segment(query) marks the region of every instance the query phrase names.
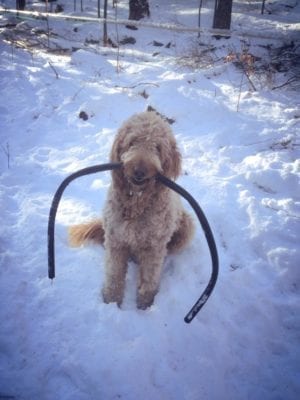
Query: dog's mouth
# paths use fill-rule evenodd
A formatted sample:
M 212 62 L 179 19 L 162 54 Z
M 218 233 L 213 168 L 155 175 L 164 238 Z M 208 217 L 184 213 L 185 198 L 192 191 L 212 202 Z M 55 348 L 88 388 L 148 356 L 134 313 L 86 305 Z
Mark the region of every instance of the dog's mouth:
M 139 188 L 145 187 L 148 185 L 153 178 L 152 173 L 148 173 L 151 171 L 146 171 L 138 169 L 137 169 L 131 174 L 129 174 L 128 179 L 131 184 L 137 187 L 141 187 Z
M 145 187 L 151 183 L 155 177 L 157 172 L 157 169 L 151 166 L 145 165 L 144 164 L 140 162 L 139 164 L 133 165 L 129 163 L 125 164 L 124 167 L 124 174 L 131 185 L 141 189 Z
M 134 177 L 130 177 L 129 180 L 133 185 L 140 186 L 144 186 L 148 184 L 151 179 L 152 178 L 144 178 L 138 177 L 132 176 Z

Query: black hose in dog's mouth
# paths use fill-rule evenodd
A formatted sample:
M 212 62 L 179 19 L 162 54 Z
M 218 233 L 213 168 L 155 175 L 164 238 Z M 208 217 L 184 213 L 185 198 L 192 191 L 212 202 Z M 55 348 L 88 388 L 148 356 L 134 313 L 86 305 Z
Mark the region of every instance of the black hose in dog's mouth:
M 184 319 L 185 323 L 190 323 L 198 313 L 207 301 L 213 290 L 217 281 L 219 265 L 217 250 L 213 235 L 204 213 L 194 198 L 184 189 L 173 181 L 158 173 L 155 179 L 176 192 L 186 199 L 189 202 L 197 216 L 206 237 L 211 256 L 212 264 L 212 273 L 208 284 L 204 291 Z M 82 169 L 68 176 L 59 186 L 54 196 L 50 210 L 48 225 L 48 277 L 52 280 L 55 276 L 55 220 L 59 203 L 65 189 L 72 181 L 79 177 L 100 172 L 119 169 L 123 165 L 120 163 L 108 163 L 89 167 Z
M 50 209 L 48 225 L 48 277 L 52 280 L 55 276 L 55 220 L 59 203 L 65 189 L 72 181 L 79 177 L 95 173 L 100 172 L 117 169 L 121 167 L 122 163 L 106 163 L 108 164 L 103 164 L 89 167 L 82 169 L 76 172 L 65 178 L 58 188 L 53 198 L 52 204 Z
M 202 294 L 188 313 L 184 319 L 185 322 L 190 323 L 204 305 L 210 296 L 215 286 L 217 280 L 219 268 L 219 263 L 217 249 L 212 231 L 205 215 L 201 208 L 194 198 L 183 188 L 173 181 L 169 179 L 163 175 L 157 173 L 157 180 L 176 192 L 186 199 L 189 203 L 193 209 L 197 216 L 206 237 L 207 242 L 210 252 L 212 264 L 212 271 L 211 276 L 209 282 L 207 286 Z

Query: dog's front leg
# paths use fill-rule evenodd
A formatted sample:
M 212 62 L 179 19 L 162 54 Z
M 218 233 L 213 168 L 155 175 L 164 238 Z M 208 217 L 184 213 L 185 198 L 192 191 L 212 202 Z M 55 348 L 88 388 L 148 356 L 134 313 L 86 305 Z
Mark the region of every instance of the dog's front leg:
M 159 290 L 159 286 L 161 275 L 164 259 L 164 255 L 159 257 L 157 255 L 153 257 L 153 253 L 139 263 L 138 277 L 137 300 L 137 307 L 141 309 L 145 309 L 149 307 L 153 304 L 155 296 Z
M 105 243 L 106 248 L 105 275 L 105 282 L 102 290 L 102 294 L 104 302 L 107 303 L 116 302 L 120 306 L 123 300 L 126 274 L 127 270 L 128 255 L 128 251 L 126 248 L 117 246 L 110 243 Z

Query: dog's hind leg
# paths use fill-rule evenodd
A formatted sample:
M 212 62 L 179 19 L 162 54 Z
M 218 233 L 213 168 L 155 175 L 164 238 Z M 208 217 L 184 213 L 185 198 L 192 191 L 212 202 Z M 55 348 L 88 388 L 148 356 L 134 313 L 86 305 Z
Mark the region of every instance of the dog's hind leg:
M 170 241 L 169 241 L 167 245 L 167 249 L 169 253 L 175 253 L 180 251 L 190 242 L 193 237 L 195 229 L 193 220 L 192 218 L 187 212 L 183 211 L 180 219 L 178 228 L 173 234 Z

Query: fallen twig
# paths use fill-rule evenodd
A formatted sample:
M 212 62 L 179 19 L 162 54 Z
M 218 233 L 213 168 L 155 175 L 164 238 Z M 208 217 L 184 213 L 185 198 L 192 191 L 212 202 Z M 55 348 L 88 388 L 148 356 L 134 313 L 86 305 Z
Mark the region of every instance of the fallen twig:
M 2 145 L 1 146 L 2 150 L 6 156 L 7 158 L 7 166 L 9 170 L 10 166 L 10 151 L 9 144 L 7 141 L 6 146 Z
M 59 79 L 59 76 L 55 68 L 49 60 L 48 63 L 51 68 L 54 72 L 56 76 L 56 79 Z
M 272 90 L 280 89 L 285 86 L 287 86 L 295 82 L 298 82 L 299 81 L 299 77 L 295 76 L 294 76 L 290 78 L 286 81 L 286 82 L 280 85 L 272 87 Z
M 126 86 L 114 85 L 115 88 L 128 89 L 133 89 L 139 86 L 151 85 L 157 87 L 159 87 L 159 85 L 155 83 L 151 82 L 142 82 L 135 84 L 136 85 Z

